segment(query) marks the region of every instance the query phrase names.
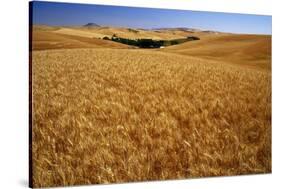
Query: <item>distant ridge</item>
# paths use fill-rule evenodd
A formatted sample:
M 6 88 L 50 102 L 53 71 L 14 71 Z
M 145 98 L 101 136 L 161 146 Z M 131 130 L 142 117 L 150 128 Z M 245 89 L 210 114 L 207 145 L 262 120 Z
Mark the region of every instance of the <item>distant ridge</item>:
M 168 28 L 170 27 L 166 28 L 154 28 L 151 30 L 174 30 L 189 31 L 193 32 L 202 31 L 198 29 L 183 27 L 182 27 Z
M 95 23 L 86 23 L 88 24 L 84 25 L 84 27 L 99 27 L 101 26 Z

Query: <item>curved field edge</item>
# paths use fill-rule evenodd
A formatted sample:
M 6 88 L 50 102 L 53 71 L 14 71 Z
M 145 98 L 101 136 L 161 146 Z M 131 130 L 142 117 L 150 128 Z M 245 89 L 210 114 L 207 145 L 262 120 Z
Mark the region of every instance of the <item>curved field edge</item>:
M 57 50 L 33 52 L 33 128 L 32 132 L 33 168 L 34 173 L 33 182 L 35 187 L 44 186 L 52 186 L 139 181 L 188 178 L 196 177 L 265 173 L 271 172 L 271 72 L 263 71 L 225 64 L 215 63 L 180 55 L 142 50 L 82 49 L 76 50 Z

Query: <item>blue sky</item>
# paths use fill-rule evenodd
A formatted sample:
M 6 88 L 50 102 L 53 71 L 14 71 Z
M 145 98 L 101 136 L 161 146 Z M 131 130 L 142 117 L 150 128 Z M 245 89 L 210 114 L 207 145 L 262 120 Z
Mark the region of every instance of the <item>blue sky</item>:
M 116 6 L 80 4 L 66 3 L 58 3 L 34 1 L 33 4 L 33 24 L 60 26 L 80 26 L 92 22 L 104 26 L 128 27 L 135 28 L 142 28 L 149 29 L 167 27 L 184 27 L 208 30 L 213 30 L 225 32 L 259 34 L 271 34 L 271 30 L 272 16 L 242 14 L 224 13 L 181 10 L 145 8 L 126 7 Z

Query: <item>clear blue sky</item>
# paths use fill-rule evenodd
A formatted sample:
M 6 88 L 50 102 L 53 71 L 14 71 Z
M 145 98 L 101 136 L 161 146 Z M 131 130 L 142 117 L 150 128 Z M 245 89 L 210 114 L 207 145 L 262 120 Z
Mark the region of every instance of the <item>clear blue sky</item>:
M 271 34 L 271 30 L 272 16 L 240 14 L 194 11 L 180 10 L 145 8 L 126 7 L 116 6 L 80 4 L 44 2 L 36 1 L 33 4 L 33 24 L 60 26 L 73 26 L 84 25 L 91 22 L 104 26 L 130 27 L 135 28 L 142 28 L 149 29 L 167 27 L 184 27 L 208 30 L 213 30 L 225 32 L 242 33 Z

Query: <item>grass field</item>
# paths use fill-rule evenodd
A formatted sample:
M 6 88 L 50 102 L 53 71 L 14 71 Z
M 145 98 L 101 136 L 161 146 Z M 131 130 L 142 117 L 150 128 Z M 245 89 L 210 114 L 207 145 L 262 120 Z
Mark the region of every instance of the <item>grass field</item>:
M 129 46 L 96 38 L 88 33 L 98 33 L 87 29 L 88 36 L 81 30 L 76 35 L 62 34 L 61 29 L 40 27 L 34 30 L 32 59 L 33 120 L 32 138 L 33 183 L 35 187 L 90 184 L 189 178 L 198 177 L 266 173 L 271 173 L 271 36 L 250 36 L 227 34 L 197 33 L 201 40 L 173 46 L 162 49 L 134 49 Z M 157 35 L 153 37 L 177 38 L 184 31 L 169 31 L 144 33 L 140 35 Z M 107 29 L 104 35 L 109 34 L 114 28 Z M 136 36 L 139 34 L 128 31 L 128 35 Z

